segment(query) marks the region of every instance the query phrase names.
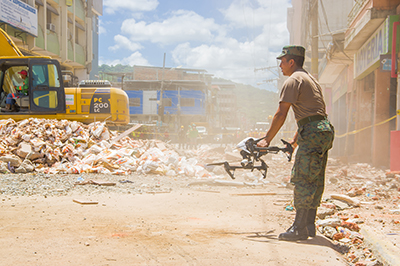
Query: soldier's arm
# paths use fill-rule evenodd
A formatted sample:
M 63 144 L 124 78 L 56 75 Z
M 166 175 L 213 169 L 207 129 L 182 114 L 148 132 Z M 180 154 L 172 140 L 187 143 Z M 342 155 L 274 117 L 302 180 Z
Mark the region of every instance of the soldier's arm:
M 273 118 L 272 121 L 270 128 L 268 130 L 264 139 L 258 143 L 258 146 L 264 147 L 268 147 L 270 143 L 278 132 L 284 123 L 286 119 L 291 103 L 285 102 L 280 102 L 279 105 L 278 109 Z

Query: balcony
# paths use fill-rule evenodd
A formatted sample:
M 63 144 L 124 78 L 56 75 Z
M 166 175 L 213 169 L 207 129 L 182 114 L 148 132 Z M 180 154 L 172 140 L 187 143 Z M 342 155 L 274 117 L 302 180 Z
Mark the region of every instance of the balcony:
M 346 38 L 345 39 L 344 46 L 345 50 L 358 50 L 368 39 L 377 29 L 385 20 L 389 15 L 395 15 L 397 5 L 400 4 L 400 0 L 385 1 L 371 0 L 360 0 L 355 3 L 353 7 L 348 16 L 348 28 L 345 34 Z
M 369 0 L 361 0 L 359 1 L 355 1 L 355 3 L 353 7 L 348 16 L 348 25 L 350 25 L 357 15 L 358 15 L 362 8 Z

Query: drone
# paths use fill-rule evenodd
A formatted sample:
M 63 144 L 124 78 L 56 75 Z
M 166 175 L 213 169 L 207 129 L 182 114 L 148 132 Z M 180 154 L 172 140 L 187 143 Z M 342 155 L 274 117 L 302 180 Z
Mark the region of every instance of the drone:
M 230 165 L 227 161 L 223 162 L 213 163 L 208 164 L 205 166 L 212 166 L 223 165 L 225 170 L 233 180 L 234 178 L 235 180 L 234 173 L 236 169 L 250 169 L 252 173 L 256 169 L 260 171 L 264 180 L 267 174 L 268 166 L 265 162 L 261 157 L 267 154 L 276 154 L 279 152 L 283 152 L 287 157 L 289 162 L 291 161 L 293 152 L 294 150 L 292 145 L 288 142 L 282 139 L 281 140 L 286 147 L 281 148 L 276 146 L 266 147 L 258 147 L 257 143 L 265 138 L 261 138 L 257 139 L 250 137 L 243 139 L 238 145 L 237 143 L 237 148 L 241 150 L 240 154 L 242 157 L 244 159 L 240 162 L 241 166 L 234 166 Z M 262 165 L 254 165 L 259 161 Z

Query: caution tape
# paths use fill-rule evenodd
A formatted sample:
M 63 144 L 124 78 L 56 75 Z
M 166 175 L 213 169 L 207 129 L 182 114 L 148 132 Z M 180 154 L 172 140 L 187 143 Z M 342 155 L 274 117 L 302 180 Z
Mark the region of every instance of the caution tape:
M 335 138 L 342 138 L 348 135 L 354 135 L 363 131 L 367 129 L 369 129 L 373 127 L 379 126 L 388 122 L 396 118 L 397 116 L 396 114 L 395 116 L 380 122 L 374 125 L 372 125 L 356 130 L 351 131 L 344 134 L 339 135 L 335 135 Z M 150 135 L 158 135 L 162 136 L 169 135 L 177 135 L 177 133 L 168 133 L 148 132 L 140 132 L 136 131 L 133 135 L 137 135 L 136 136 L 141 134 Z M 223 133 L 219 135 L 223 135 L 229 135 L 234 136 L 234 133 Z M 295 131 L 283 131 L 285 132 L 280 132 L 283 133 L 295 133 Z M 400 115 L 400 110 L 397 110 L 397 114 Z M 213 134 L 209 134 L 209 135 L 213 135 Z M 219 134 L 215 134 L 216 135 L 218 135 Z
M 348 135 L 353 135 L 361 132 L 367 129 L 369 129 L 373 127 L 379 126 L 388 122 L 394 119 L 399 115 L 400 115 L 400 110 L 397 110 L 397 115 L 373 125 L 368 126 L 360 129 L 351 131 L 341 135 L 335 135 L 335 138 L 342 138 Z M 145 132 L 135 131 L 133 135 L 136 136 L 143 134 L 146 135 L 158 135 L 162 136 L 169 135 L 169 136 L 174 135 L 179 135 L 176 133 L 172 132 L 172 133 L 152 132 Z M 209 134 L 209 136 L 214 135 L 228 135 L 233 136 L 236 134 L 232 133 L 222 133 L 218 134 Z M 284 131 L 280 133 L 295 133 L 295 131 Z M 262 135 L 264 136 L 265 135 L 262 131 Z
M 346 133 L 341 135 L 335 135 L 335 138 L 340 138 L 344 137 L 348 135 L 353 135 L 370 128 L 384 124 L 396 118 L 398 116 L 396 115 L 388 119 L 378 123 L 377 124 L 368 126 L 361 129 L 356 130 L 349 132 Z M 398 109 L 398 114 L 400 115 Z

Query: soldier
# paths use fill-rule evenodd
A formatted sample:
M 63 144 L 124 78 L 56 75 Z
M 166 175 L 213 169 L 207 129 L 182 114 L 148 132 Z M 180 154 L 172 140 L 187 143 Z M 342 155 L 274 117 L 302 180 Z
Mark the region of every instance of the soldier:
M 268 147 L 271 142 L 282 126 L 285 122 L 290 106 L 293 109 L 297 123 L 298 129 L 291 142 L 292 146 L 298 144 L 298 149 L 291 175 L 291 181 L 294 185 L 294 206 L 296 210 L 296 216 L 293 224 L 286 232 L 279 234 L 279 239 L 291 241 L 305 240 L 309 237 L 315 237 L 315 218 L 322 196 L 324 190 L 325 172 L 328 154 L 328 150 L 331 149 L 334 137 L 334 129 L 327 118 L 325 103 L 323 97 L 321 88 L 317 80 L 308 73 L 303 67 L 305 52 L 305 48 L 301 46 L 285 46 L 277 59 L 281 60 L 280 67 L 284 75 L 289 77 L 283 85 L 280 96 L 280 100 L 278 110 L 274 116 L 270 127 L 266 134 L 264 139 L 257 144 L 262 147 Z

